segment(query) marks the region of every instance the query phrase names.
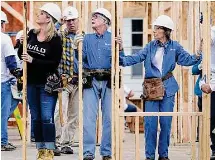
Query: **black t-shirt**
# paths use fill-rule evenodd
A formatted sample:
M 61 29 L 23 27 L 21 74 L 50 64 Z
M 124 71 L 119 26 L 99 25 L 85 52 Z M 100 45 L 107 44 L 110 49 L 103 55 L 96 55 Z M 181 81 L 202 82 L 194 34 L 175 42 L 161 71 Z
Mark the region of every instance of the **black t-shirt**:
M 27 52 L 33 59 L 32 63 L 27 63 L 27 83 L 32 84 L 45 84 L 46 82 L 47 77 L 50 73 L 54 73 L 58 71 L 57 70 L 59 63 L 60 62 L 63 49 L 62 50 L 62 45 L 60 37 L 56 34 L 49 42 L 39 42 L 37 39 L 37 34 L 35 34 L 32 29 L 28 34 L 27 47 Z M 23 46 L 22 44 L 19 48 L 18 53 L 18 54 L 21 59 L 21 55 L 23 51 Z

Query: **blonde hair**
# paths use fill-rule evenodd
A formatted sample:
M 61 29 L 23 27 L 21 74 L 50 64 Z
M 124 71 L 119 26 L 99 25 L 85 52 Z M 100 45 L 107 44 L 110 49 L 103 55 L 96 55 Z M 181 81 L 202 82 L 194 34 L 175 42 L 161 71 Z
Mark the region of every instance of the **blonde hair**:
M 54 25 L 55 19 L 53 17 L 46 12 L 45 12 L 47 17 L 51 18 L 50 19 L 50 20 L 47 26 L 46 31 L 47 35 L 45 41 L 48 42 L 55 36 L 56 36 L 57 32 L 55 28 L 55 23 Z M 35 29 L 34 32 L 36 34 L 38 34 L 40 31 L 40 29 Z

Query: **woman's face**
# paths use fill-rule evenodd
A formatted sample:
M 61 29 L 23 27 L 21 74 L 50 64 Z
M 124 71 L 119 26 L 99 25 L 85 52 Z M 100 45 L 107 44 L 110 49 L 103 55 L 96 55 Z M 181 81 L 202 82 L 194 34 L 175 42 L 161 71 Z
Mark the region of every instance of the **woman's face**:
M 36 23 L 39 24 L 49 23 L 51 17 L 45 12 L 43 11 L 39 11 L 39 13 L 37 15 Z
M 156 40 L 160 40 L 164 38 L 165 36 L 163 27 L 159 26 L 156 26 L 155 24 L 153 31 L 154 35 L 154 39 Z

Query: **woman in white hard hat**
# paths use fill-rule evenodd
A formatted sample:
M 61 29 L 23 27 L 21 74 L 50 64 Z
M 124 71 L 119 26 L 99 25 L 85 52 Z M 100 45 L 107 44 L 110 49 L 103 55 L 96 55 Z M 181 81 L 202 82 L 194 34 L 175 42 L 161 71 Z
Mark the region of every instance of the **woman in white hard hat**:
M 54 92 L 51 84 L 53 84 L 53 79 L 57 81 L 58 80 L 56 76 L 57 72 L 57 68 L 59 64 L 61 58 L 62 52 L 62 47 L 61 40 L 57 33 L 55 29 L 54 23 L 60 20 L 61 16 L 61 12 L 60 7 L 53 3 L 47 3 L 41 7 L 39 12 L 37 16 L 36 22 L 39 26 L 39 29 L 34 29 L 30 30 L 28 34 L 27 45 L 27 53 L 23 53 L 22 45 L 19 49 L 18 52 L 19 57 L 23 59 L 27 64 L 27 96 L 28 102 L 30 109 L 34 127 L 34 133 L 37 150 L 38 148 L 37 160 L 52 160 L 54 156 L 53 151 L 55 148 L 55 135 L 54 112 L 55 108 L 57 99 L 57 92 Z
M 144 87 L 147 91 L 145 97 L 145 112 L 173 112 L 175 95 L 179 88 L 177 83 L 172 73 L 175 68 L 176 63 L 183 66 L 189 66 L 193 65 L 197 63 L 201 60 L 201 56 L 198 54 L 191 55 L 186 51 L 183 48 L 179 43 L 170 39 L 170 35 L 174 28 L 174 24 L 171 18 L 165 15 L 161 15 L 153 22 L 154 31 L 153 31 L 155 40 L 150 42 L 141 50 L 135 54 L 129 56 L 125 56 L 121 55 L 120 60 L 120 64 L 124 66 L 130 66 L 144 61 L 145 70 L 145 74 Z M 154 160 L 157 142 L 157 135 L 158 117 L 145 117 L 145 139 L 146 143 L 145 148 L 146 160 Z M 168 149 L 170 140 L 170 136 L 172 117 L 168 116 L 165 117 L 161 116 L 159 122 L 160 122 L 161 130 L 159 138 L 158 148 L 159 160 L 169 160 L 168 155 Z M 122 44 L 120 37 L 118 43 Z

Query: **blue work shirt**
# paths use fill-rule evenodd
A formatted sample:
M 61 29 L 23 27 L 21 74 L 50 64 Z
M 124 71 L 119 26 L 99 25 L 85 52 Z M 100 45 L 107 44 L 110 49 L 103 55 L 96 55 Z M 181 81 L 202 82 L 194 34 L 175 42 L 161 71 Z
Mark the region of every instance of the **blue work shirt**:
M 83 68 L 88 69 L 110 69 L 111 67 L 111 56 L 112 58 L 111 49 L 111 33 L 107 31 L 105 31 L 103 35 L 99 35 L 95 33 L 91 34 L 86 34 L 83 41 Z M 119 53 L 123 55 L 123 53 L 121 52 Z
M 123 66 L 130 66 L 145 61 L 144 65 L 145 67 L 145 78 L 161 78 L 168 74 L 167 73 L 171 72 L 175 69 L 176 63 L 179 65 L 186 66 L 190 66 L 195 64 L 201 61 L 201 56 L 199 60 L 195 55 L 191 55 L 186 51 L 183 48 L 178 42 L 170 40 L 164 45 L 164 52 L 162 68 L 162 74 L 157 67 L 153 65 L 152 61 L 156 53 L 158 47 L 160 47 L 159 42 L 156 40 L 152 40 L 154 41 L 149 42 L 144 48 L 135 54 L 128 56 L 120 55 L 120 64 Z M 177 83 L 174 77 L 172 77 L 162 82 L 164 83 L 165 91 L 167 97 L 173 96 L 178 90 L 179 88 Z

